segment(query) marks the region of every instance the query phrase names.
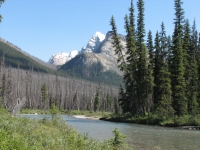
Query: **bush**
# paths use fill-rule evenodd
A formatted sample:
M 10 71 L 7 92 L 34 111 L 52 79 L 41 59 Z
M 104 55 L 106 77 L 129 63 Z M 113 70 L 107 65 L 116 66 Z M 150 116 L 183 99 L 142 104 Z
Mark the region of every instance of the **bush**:
M 65 150 L 65 149 L 72 150 L 103 150 L 101 149 L 109 150 L 113 149 L 112 145 L 107 141 L 99 142 L 95 140 L 91 139 L 84 135 L 84 136 L 80 135 L 77 131 L 67 125 L 65 121 L 62 120 L 55 115 L 50 121 L 45 118 L 41 120 L 32 120 L 25 118 L 17 117 L 13 117 L 9 115 L 5 110 L 0 110 L 0 149 L 13 149 L 28 150 L 26 149 L 33 150 L 37 149 L 44 150 L 56 150 L 60 149 Z

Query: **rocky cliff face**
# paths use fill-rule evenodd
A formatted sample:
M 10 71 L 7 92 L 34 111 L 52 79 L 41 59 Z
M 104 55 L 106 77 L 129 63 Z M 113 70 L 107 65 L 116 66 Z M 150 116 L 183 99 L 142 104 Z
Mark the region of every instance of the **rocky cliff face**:
M 111 36 L 110 32 L 108 32 L 105 37 L 103 41 L 98 44 L 98 46 L 93 46 L 92 48 L 90 46 L 87 46 L 86 50 L 87 49 L 91 48 L 92 49 L 89 50 L 83 51 L 68 63 L 66 63 L 64 68 L 72 68 L 77 66 L 78 65 L 88 66 L 88 67 L 98 63 L 99 61 L 103 67 L 102 72 L 110 71 L 114 71 L 120 75 L 123 73 L 118 69 L 117 58 L 117 57 L 115 54 L 114 48 L 113 48 Z M 121 44 L 125 47 L 126 44 L 125 39 L 122 35 L 119 35 L 119 36 L 121 40 Z M 89 41 L 88 45 L 91 43 Z M 83 54 L 85 55 L 80 55 Z
M 94 53 L 88 54 L 86 55 L 91 55 L 88 59 L 87 61 L 91 63 L 91 62 L 95 62 L 99 61 L 104 67 L 103 71 L 106 71 L 111 70 L 118 73 L 118 74 L 122 74 L 120 70 L 118 68 L 117 59 L 117 55 L 116 57 L 115 52 L 112 43 L 113 39 L 112 41 L 110 33 L 109 31 L 106 35 L 104 40 L 100 45 L 95 51 L 99 52 L 98 53 Z M 122 44 L 124 48 L 126 44 L 125 39 L 122 35 L 119 35 L 121 40 L 121 44 Z M 93 58 L 92 56 L 93 54 Z
M 119 73 L 117 74 L 122 74 L 120 70 L 119 71 L 117 61 L 117 57 L 115 54 L 114 48 L 113 48 L 111 36 L 110 32 L 109 32 L 105 35 L 99 32 L 96 32 L 91 38 L 88 42 L 86 47 L 83 47 L 80 52 L 76 51 L 74 52 L 73 50 L 70 54 L 66 53 L 61 53 L 53 55 L 49 62 L 49 63 L 57 65 L 63 65 L 67 62 L 71 60 L 72 60 L 69 64 L 71 65 L 66 68 L 72 68 L 76 65 L 80 64 L 88 66 L 94 65 L 92 64 L 99 62 L 102 64 L 103 68 L 103 72 L 110 70 Z M 125 37 L 121 35 L 119 35 L 119 36 L 121 40 L 121 44 L 122 44 L 124 48 L 126 44 Z M 84 54 L 84 57 L 85 58 L 81 57 L 82 56 L 81 54 Z M 72 58 L 71 53 L 73 53 L 74 54 Z M 80 57 L 78 57 L 79 55 L 80 53 Z M 71 59 L 75 59 L 74 61 Z

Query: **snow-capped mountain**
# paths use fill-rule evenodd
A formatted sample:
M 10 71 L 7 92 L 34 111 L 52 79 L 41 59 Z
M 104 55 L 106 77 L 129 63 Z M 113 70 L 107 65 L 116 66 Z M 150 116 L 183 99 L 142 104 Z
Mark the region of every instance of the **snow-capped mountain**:
M 48 63 L 56 65 L 62 65 L 66 63 L 68 61 L 75 57 L 79 52 L 78 50 L 74 50 L 69 53 L 64 52 L 56 54 L 53 54 L 51 58 L 49 59 Z
M 62 65 L 64 64 L 76 56 L 77 54 L 82 53 L 89 53 L 94 52 L 94 53 L 98 52 L 99 48 L 99 47 L 104 40 L 106 36 L 103 34 L 99 32 L 96 32 L 90 39 L 87 44 L 87 46 L 82 48 L 80 52 L 77 50 L 72 51 L 69 53 L 64 52 L 56 54 L 53 54 L 49 61 L 48 62 L 48 63 L 56 65 Z
M 105 38 L 105 35 L 99 32 L 96 32 L 91 38 L 88 42 L 87 46 L 82 48 L 81 52 L 85 53 L 86 51 L 86 53 L 95 52 L 93 53 L 97 52 L 98 48 Z
M 82 74 L 83 76 L 87 76 L 89 77 L 93 72 L 91 71 L 101 71 L 99 72 L 113 71 L 118 74 L 120 75 L 123 73 L 119 70 L 117 60 L 117 55 L 115 55 L 115 48 L 113 48 L 113 41 L 111 36 L 111 32 L 108 32 L 106 35 L 105 39 L 100 43 L 99 47 L 94 49 L 93 52 L 83 52 L 69 62 L 61 66 L 61 69 L 73 71 L 74 70 L 72 69 L 77 70 L 80 72 L 82 71 L 81 75 Z M 125 55 L 126 40 L 125 40 L 124 36 L 123 36 L 119 34 L 120 41 L 123 47 L 123 52 L 121 52 Z

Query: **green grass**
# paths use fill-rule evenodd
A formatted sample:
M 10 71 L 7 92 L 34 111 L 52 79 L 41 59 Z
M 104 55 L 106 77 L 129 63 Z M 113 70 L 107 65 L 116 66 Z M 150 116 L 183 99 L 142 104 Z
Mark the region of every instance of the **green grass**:
M 25 118 L 19 117 L 13 117 L 9 115 L 7 111 L 3 110 L 0 110 L 0 149 L 5 150 L 13 149 L 22 150 L 28 150 L 26 149 L 33 150 L 104 150 L 127 149 L 131 149 L 127 147 L 129 146 L 120 145 L 120 147 L 116 147 L 113 143 L 113 139 L 106 141 L 101 142 L 88 138 L 86 135 L 84 136 L 81 135 L 71 127 L 67 125 L 64 121 L 56 117 L 50 120 L 45 119 L 39 120 L 33 120 Z

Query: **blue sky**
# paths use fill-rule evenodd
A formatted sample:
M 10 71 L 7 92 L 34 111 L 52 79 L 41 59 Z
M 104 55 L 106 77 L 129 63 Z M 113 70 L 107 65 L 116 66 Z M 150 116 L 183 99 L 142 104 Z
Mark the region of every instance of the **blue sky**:
M 79 50 L 86 45 L 91 36 L 97 31 L 101 32 L 105 34 L 111 29 L 109 22 L 112 14 L 115 18 L 118 30 L 118 33 L 125 34 L 124 25 L 124 17 L 128 12 L 131 0 L 57 0 L 7 0 L 0 9 L 0 13 L 3 17 L 2 23 L 0 25 L 0 37 L 12 43 L 32 55 L 44 61 L 48 61 L 52 54 L 62 52 L 69 52 L 73 50 Z M 154 36 L 157 30 L 160 30 L 160 25 L 163 20 L 166 28 L 167 34 L 172 35 L 174 26 L 173 24 L 174 12 L 174 0 L 145 0 L 145 28 L 147 33 L 151 29 Z M 182 5 L 185 12 L 185 18 L 189 19 L 191 26 L 195 17 L 198 32 L 200 29 L 200 21 L 199 12 L 200 0 L 182 0 L 184 4 Z M 136 0 L 134 0 L 135 11 L 135 16 L 137 16 Z

